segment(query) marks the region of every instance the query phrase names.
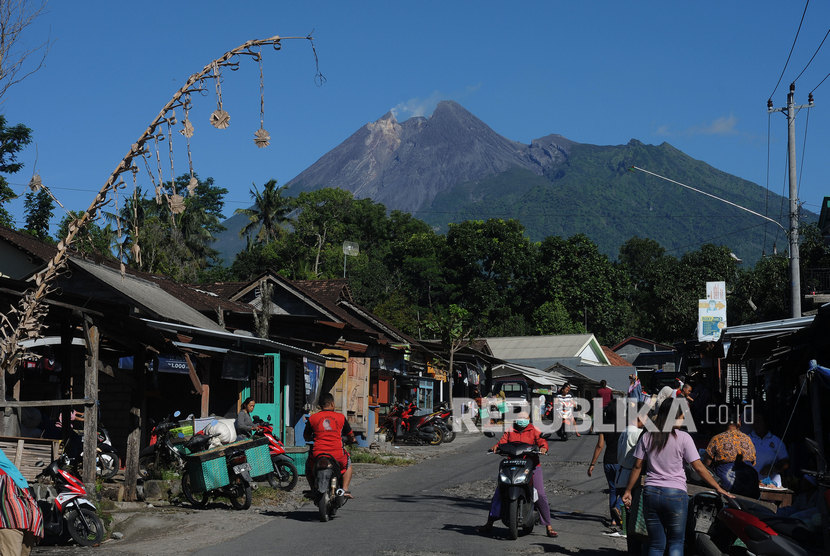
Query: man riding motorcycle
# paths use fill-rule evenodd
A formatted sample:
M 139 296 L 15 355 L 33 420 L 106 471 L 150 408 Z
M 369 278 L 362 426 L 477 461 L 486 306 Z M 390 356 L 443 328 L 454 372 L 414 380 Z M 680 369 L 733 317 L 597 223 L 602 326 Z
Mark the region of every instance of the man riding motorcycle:
M 345 416 L 335 411 L 334 396 L 328 393 L 321 396 L 319 402 L 320 411 L 310 416 L 304 432 L 304 439 L 308 442 L 314 442 L 306 469 L 306 475 L 310 485 L 312 485 L 312 471 L 314 467 L 313 462 L 316 456 L 320 454 L 328 454 L 335 458 L 339 464 L 343 480 L 343 488 L 346 498 L 353 498 L 349 489 L 353 471 L 349 455 L 345 450 L 342 437 L 346 436 L 350 444 L 355 442 L 354 434 Z

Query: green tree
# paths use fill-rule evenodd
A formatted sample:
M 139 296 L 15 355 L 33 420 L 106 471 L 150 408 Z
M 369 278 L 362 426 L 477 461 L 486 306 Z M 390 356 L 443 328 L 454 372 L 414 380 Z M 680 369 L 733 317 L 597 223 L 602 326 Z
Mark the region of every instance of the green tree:
M 79 230 L 71 247 L 78 252 L 87 255 L 96 255 L 108 258 L 116 258 L 111 251 L 116 241 L 116 232 L 108 222 L 102 229 L 98 224 L 93 221 L 89 221 L 86 225 Z M 65 238 L 68 234 L 68 228 L 71 223 L 81 218 L 83 211 L 70 211 L 61 221 L 56 236 L 59 238 Z
M 551 301 L 546 301 L 533 311 L 532 318 L 535 333 L 541 335 L 572 334 L 581 334 L 586 332 L 581 324 L 576 323 L 570 316 L 563 303 L 558 298 Z
M 276 179 L 272 179 L 265 183 L 261 194 L 255 184 L 249 192 L 254 201 L 253 207 L 249 208 L 237 209 L 234 214 L 242 214 L 248 217 L 249 223 L 239 232 L 242 237 L 255 232 L 256 242 L 266 243 L 277 239 L 283 231 L 282 225 L 288 221 L 288 216 L 293 208 L 293 203 L 291 199 L 282 196 L 283 188 L 278 187 Z
M 211 246 L 215 239 L 213 234 L 223 229 L 221 222 L 226 189 L 216 186 L 212 178 L 202 181 L 197 178 L 197 184 L 192 194 L 187 188 L 190 178 L 189 174 L 176 178 L 176 189 L 184 198 L 185 210 L 174 219 L 169 206 L 164 200 L 149 196 L 139 188 L 125 202 L 118 215 L 105 213 L 111 224 L 120 219 L 123 234 L 122 247 L 123 255 L 130 266 L 148 272 L 163 274 L 177 281 L 196 282 L 206 273 L 210 274 L 216 263 L 216 252 Z M 170 190 L 172 184 L 168 183 L 164 186 Z
M 353 198 L 351 193 L 342 189 L 327 188 L 308 192 L 302 192 L 296 199 L 297 216 L 294 222 L 294 236 L 306 253 L 306 260 L 311 271 L 311 277 L 316 278 L 338 276 L 342 263 L 342 243 L 345 239 L 345 222 L 353 204 Z
M 558 237 L 548 237 L 540 243 L 535 274 L 535 286 L 532 293 L 535 298 L 535 305 L 540 306 L 549 301 L 559 300 L 567 311 L 570 321 L 576 323 L 587 321 L 587 331 L 594 333 L 601 343 L 614 343 L 632 332 L 631 284 L 630 278 L 623 268 L 612 263 L 586 235 L 578 234 L 566 240 Z
M 452 304 L 446 308 L 432 313 L 427 320 L 426 325 L 428 329 L 440 339 L 448 355 L 448 369 L 450 373 L 451 397 L 453 384 L 452 373 L 454 366 L 454 359 L 456 352 L 469 343 L 472 327 L 470 323 L 471 313 L 460 305 Z
M 7 126 L 6 116 L 0 114 L 0 173 L 7 174 L 14 174 L 20 171 L 23 165 L 16 160 L 20 151 L 31 142 L 31 130 L 23 124 L 18 124 L 14 126 Z M 10 228 L 14 228 L 14 220 L 4 205 L 17 197 L 4 176 L 0 175 L 0 225 Z
M 516 220 L 491 219 L 486 221 L 467 221 L 451 225 L 447 233 L 444 260 L 446 279 L 454 288 L 450 293 L 449 302 L 462 303 L 476 316 L 476 323 L 483 334 L 498 327 L 504 334 L 504 323 L 517 321 L 512 317 L 525 313 L 523 304 L 533 263 L 533 247 L 524 232 L 523 226 Z M 513 333 L 522 333 L 521 329 Z
M 51 241 L 49 234 L 49 222 L 53 216 L 54 202 L 50 194 L 45 188 L 41 188 L 37 193 L 31 191 L 26 194 L 24 200 L 25 224 L 24 231 L 43 241 Z

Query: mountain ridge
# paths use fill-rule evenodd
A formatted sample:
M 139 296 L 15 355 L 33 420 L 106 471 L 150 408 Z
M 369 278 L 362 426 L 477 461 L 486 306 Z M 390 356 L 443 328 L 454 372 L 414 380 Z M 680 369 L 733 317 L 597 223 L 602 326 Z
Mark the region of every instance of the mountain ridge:
M 629 171 L 633 164 L 707 191 L 762 214 L 766 205 L 774 206 L 782 198 L 753 183 L 721 171 L 686 154 L 667 142 L 654 146 L 632 139 L 624 145 L 597 145 L 578 143 L 554 132 L 526 143 L 506 139 L 455 101 L 441 101 L 429 118 L 415 116 L 400 123 L 391 111 L 363 126 L 284 185 L 288 196 L 326 187 L 338 187 L 385 205 L 387 209 L 409 212 L 443 232 L 451 222 L 495 217 L 520 219 L 532 240 L 540 240 L 549 235 L 587 234 L 608 255 L 615 259 L 620 245 L 634 235 L 653 238 L 670 251 L 681 253 L 706 242 L 725 243 L 751 264 L 773 244 L 769 237 L 780 233 L 777 227 L 738 209 L 639 172 Z M 228 230 L 217 247 L 227 261 L 244 246 L 244 240 L 230 241 L 229 234 L 242 229 L 233 218 L 227 221 Z M 807 221 L 817 217 L 805 211 Z M 786 228 L 785 214 L 778 218 Z

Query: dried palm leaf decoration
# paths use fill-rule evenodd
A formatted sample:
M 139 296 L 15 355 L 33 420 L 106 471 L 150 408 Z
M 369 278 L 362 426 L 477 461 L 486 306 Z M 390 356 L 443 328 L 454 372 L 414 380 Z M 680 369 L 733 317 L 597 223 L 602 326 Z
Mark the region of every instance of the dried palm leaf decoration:
M 255 145 L 260 148 L 266 148 L 270 143 L 271 136 L 264 128 L 264 84 L 263 71 L 262 52 L 261 47 L 258 56 L 259 60 L 260 80 L 260 128 L 255 132 L 254 141 Z
M 210 122 L 216 129 L 225 129 L 229 126 L 230 120 L 230 116 L 222 107 L 221 82 L 221 75 L 218 68 L 218 64 L 214 60 L 213 65 L 213 72 L 216 85 L 217 103 L 217 110 L 212 113 L 210 117 Z

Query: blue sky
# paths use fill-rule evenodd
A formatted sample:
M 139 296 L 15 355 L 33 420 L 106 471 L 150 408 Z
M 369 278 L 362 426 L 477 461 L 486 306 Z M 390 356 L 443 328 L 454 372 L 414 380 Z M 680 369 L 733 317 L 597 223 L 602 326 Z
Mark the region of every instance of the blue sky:
M 246 59 L 238 72 L 226 74 L 222 87 L 224 107 L 232 116 L 229 130 L 213 130 L 206 118 L 216 107 L 215 93 L 196 98 L 191 118 L 197 128 L 192 147 L 195 170 L 228 189 L 225 216 L 250 203 L 249 188 L 273 178 L 284 184 L 363 125 L 394 109 L 400 121 L 414 115 L 429 115 L 439 99 L 454 99 L 506 138 L 524 142 L 555 132 L 577 142 L 606 145 L 623 144 L 634 138 L 653 145 L 668 142 L 693 157 L 781 194 L 786 191 L 786 119 L 780 114 L 767 115 L 766 105 L 787 59 L 804 7 L 804 2 L 669 2 L 661 1 L 417 2 L 164 2 L 54 1 L 25 38 L 32 46 L 49 36 L 53 43 L 44 68 L 7 94 L 1 109 L 11 124 L 23 123 L 34 130 L 34 142 L 20 157 L 25 169 L 7 179 L 21 195 L 35 170 L 69 210 L 84 210 L 134 142 L 186 78 L 223 53 L 252 38 L 314 34 L 324 86 L 316 87 L 314 58 L 306 41 L 285 41 L 282 51 L 265 54 L 265 127 L 272 135 L 271 147 L 257 150 L 251 138 L 259 125 L 259 75 L 257 65 Z M 815 109 L 800 112 L 797 123 L 799 194 L 807 209 L 818 212 L 823 195 L 830 195 L 830 169 L 825 158 L 830 141 L 830 78 L 815 91 Z M 828 30 L 830 3 L 812 0 L 789 65 L 772 99 L 776 108 L 784 105 L 789 84 L 803 69 Z M 830 39 L 796 83 L 796 103 L 807 103 L 807 95 L 830 71 Z M 183 139 L 175 133 L 174 174 L 188 171 Z M 161 149 L 164 180 L 171 174 L 166 144 Z M 22 198 L 11 206 L 19 225 L 23 221 Z M 138 180 L 146 188 L 151 185 L 145 173 Z M 770 207 L 770 216 L 777 216 L 781 207 Z

